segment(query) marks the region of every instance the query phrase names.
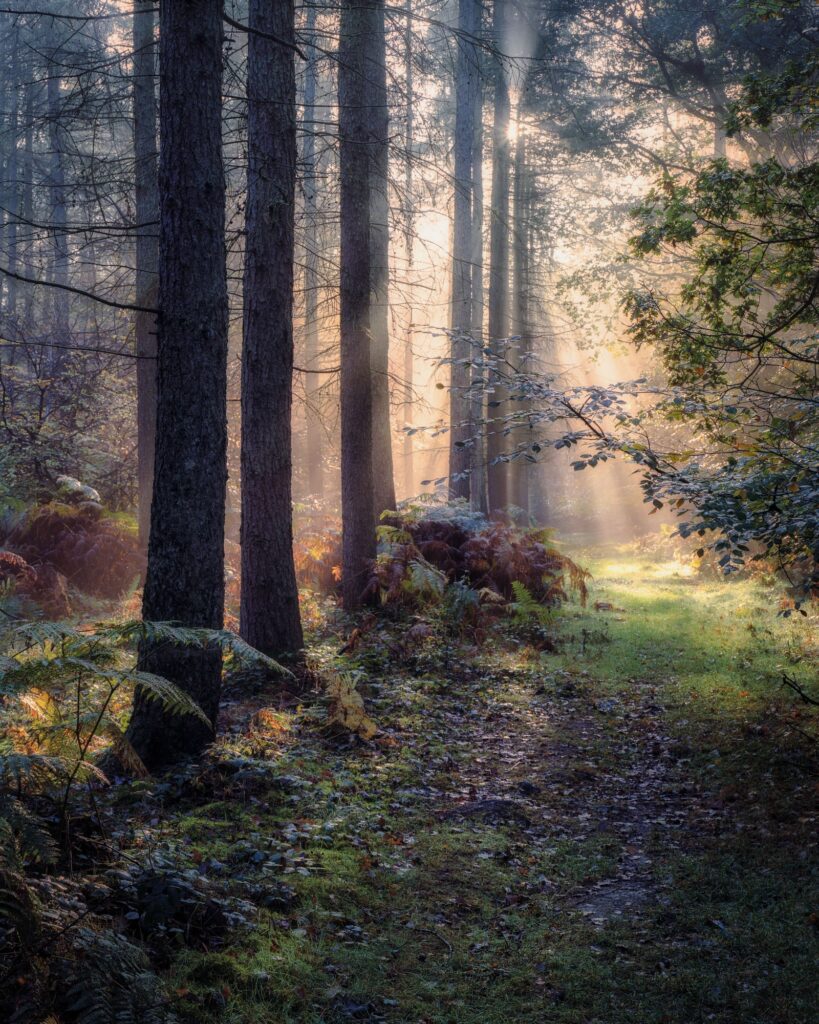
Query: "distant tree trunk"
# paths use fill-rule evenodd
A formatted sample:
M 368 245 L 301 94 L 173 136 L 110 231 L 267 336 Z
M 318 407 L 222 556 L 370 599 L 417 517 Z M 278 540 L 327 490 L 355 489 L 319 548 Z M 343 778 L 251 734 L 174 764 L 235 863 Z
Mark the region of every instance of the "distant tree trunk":
M 33 194 L 34 160 L 33 146 L 34 142 L 34 95 L 37 88 L 32 70 L 25 88 L 25 131 L 23 151 L 23 172 L 21 194 L 23 220 L 30 224 L 34 218 L 34 198 Z M 28 328 L 32 322 L 34 286 L 28 285 L 24 294 L 23 324 Z M 25 275 L 32 280 L 38 275 L 32 257 L 32 243 L 25 244 L 23 259 Z
M 11 134 L 11 117 L 8 126 L 4 125 L 5 115 L 11 104 L 9 95 L 14 93 L 14 85 L 11 74 L 5 70 L 10 66 L 13 45 L 7 21 L 8 15 L 0 15 L 0 58 L 3 62 L 4 69 L 0 74 L 0 131 L 3 137 L 0 150 L 0 238 L 6 237 L 10 216 L 8 212 L 10 205 L 9 187 L 11 183 L 10 170 L 14 140 Z M 0 275 L 0 307 L 7 309 L 7 301 L 6 297 L 10 280 L 6 275 Z
M 371 169 L 370 200 L 371 288 L 371 365 L 372 369 L 373 467 L 374 508 L 376 519 L 386 510 L 394 510 L 396 505 L 392 449 L 392 423 L 390 411 L 389 344 L 389 126 L 387 92 L 384 0 L 373 0 L 370 11 L 371 31 L 364 41 L 367 48 L 365 71 L 370 108 L 369 115 L 372 143 L 370 147 Z
M 474 84 L 479 72 L 477 49 L 472 41 L 477 37 L 480 26 L 480 12 L 477 0 L 459 0 L 457 54 L 455 84 L 456 107 L 454 153 L 454 199 L 451 310 L 450 324 L 451 330 L 450 422 L 449 491 L 452 498 L 468 498 L 470 494 L 470 469 L 473 462 L 468 444 L 472 431 L 470 421 L 471 404 L 469 390 L 471 371 L 468 362 L 474 354 L 471 342 L 473 312 L 472 299 L 473 214 L 475 109 L 476 90 Z
M 529 247 L 530 243 L 529 224 L 529 179 L 527 165 L 526 137 L 519 116 L 515 149 L 512 230 L 513 234 L 512 333 L 520 338 L 509 353 L 516 367 L 524 372 L 529 368 L 528 358 L 531 346 L 529 322 Z M 529 480 L 531 463 L 521 456 L 509 464 L 509 504 L 529 514 Z M 528 442 L 528 427 L 525 419 L 528 403 L 517 398 L 511 410 L 520 421 L 513 432 L 512 440 L 516 449 Z
M 483 198 L 483 144 L 482 79 L 479 73 L 475 82 L 475 129 L 473 143 L 472 279 L 472 337 L 483 346 L 484 328 L 484 287 L 483 242 L 484 209 Z M 471 398 L 470 421 L 472 426 L 473 444 L 471 455 L 470 494 L 470 505 L 473 510 L 486 514 L 488 509 L 486 450 L 484 421 L 486 414 L 485 396 L 481 383 L 485 378 L 485 370 L 483 366 L 483 347 L 481 347 L 481 358 L 474 363 L 472 371 L 473 388 Z M 479 2 L 479 27 L 480 31 L 480 6 Z
M 248 102 L 248 161 L 244 287 L 244 337 L 242 367 L 242 421 L 241 634 L 250 644 L 271 657 L 293 659 L 304 647 L 293 556 L 291 425 L 293 356 L 293 329 L 292 325 L 296 148 L 296 92 L 293 54 L 261 33 L 291 41 L 294 37 L 294 9 L 292 0 L 250 0 L 247 83 Z
M 488 321 L 489 342 L 496 358 L 505 359 L 505 346 L 501 344 L 508 335 L 509 254 L 510 118 L 510 101 L 506 70 L 502 58 L 496 55 L 494 81 L 493 157 L 490 238 L 489 312 Z M 500 405 L 489 405 L 487 440 L 489 511 L 499 511 L 508 505 L 507 465 L 497 460 L 505 453 L 507 445 L 503 432 L 506 411 L 506 395 L 495 378 L 490 380 L 493 390 L 489 401 Z M 497 47 L 502 45 L 506 20 L 506 0 L 495 0 L 493 15 L 493 39 Z
M 713 112 L 713 159 L 724 159 L 727 155 L 727 134 L 725 128 L 725 124 L 728 108 L 728 102 L 724 87 L 720 82 L 714 84 L 710 82 L 707 86 Z
M 21 210 L 18 152 L 19 110 L 20 69 L 19 50 L 19 32 L 16 26 L 9 35 L 10 44 L 12 48 L 10 76 L 11 95 L 9 105 L 9 153 L 5 173 L 5 177 L 9 187 L 8 210 L 8 219 L 6 227 L 7 262 L 10 273 L 18 273 L 18 224 Z M 16 334 L 17 296 L 17 281 L 12 277 L 8 277 L 7 283 L 6 311 L 14 325 L 13 329 Z
M 136 0 L 133 24 L 133 104 L 135 171 L 135 214 L 137 223 L 135 296 L 137 305 L 149 308 L 156 307 L 158 291 L 158 235 L 159 231 L 158 162 L 156 130 L 156 71 L 155 6 L 152 0 Z M 138 509 L 139 540 L 142 548 L 147 552 L 152 492 L 156 418 L 156 316 L 138 311 L 135 316 L 137 367 Z
M 371 264 L 370 233 L 371 204 L 370 187 L 372 125 L 370 68 L 365 56 L 369 35 L 375 28 L 375 0 L 343 0 L 341 8 L 338 73 L 340 192 L 340 348 L 341 478 L 343 533 L 342 587 L 344 608 L 350 611 L 360 607 L 371 561 L 376 555 L 375 508 L 373 481 L 373 377 L 371 370 L 370 347 Z
M 143 614 L 145 620 L 178 622 L 187 626 L 221 628 L 224 609 L 224 532 L 226 465 L 227 300 L 224 221 L 225 195 L 221 132 L 222 0 L 189 0 L 185 4 L 165 2 L 160 8 L 160 204 L 157 429 L 151 525 Z M 214 732 L 190 716 L 171 716 L 138 689 L 127 737 L 150 769 L 198 752 Z M 193 696 L 215 728 L 220 695 L 221 653 L 218 647 L 203 649 L 144 643 L 140 652 L 140 668 L 167 677 Z
M 414 135 L 414 79 L 412 17 L 412 0 L 405 0 L 406 22 L 404 36 L 404 50 L 406 106 L 404 144 L 405 160 L 405 247 L 407 263 L 407 272 L 410 279 L 414 269 L 414 173 L 412 148 Z M 407 323 L 404 345 L 403 371 L 405 395 L 403 410 L 405 425 L 410 422 L 414 393 L 413 321 L 414 313 L 411 303 L 407 313 Z M 403 481 L 405 496 L 410 498 L 414 491 L 414 448 L 412 436 L 404 430 L 402 448 Z
M 319 243 L 318 232 L 318 169 L 316 155 L 315 123 L 317 119 L 316 99 L 318 70 L 318 51 L 312 50 L 306 67 L 304 88 L 303 183 L 305 198 L 305 250 L 304 293 L 305 365 L 310 370 L 318 369 L 319 351 L 318 308 L 319 283 L 318 262 Z M 324 490 L 322 426 L 315 405 L 315 376 L 308 374 L 305 384 L 306 404 L 306 432 L 307 490 L 310 495 L 321 498 Z M 307 8 L 306 34 L 309 41 L 313 41 L 316 33 L 316 8 L 312 6 Z
M 57 27 L 51 29 L 51 44 L 47 72 L 47 99 L 50 155 L 49 164 L 49 181 L 51 200 L 51 210 L 50 217 L 53 241 L 50 263 L 49 282 L 59 287 L 53 288 L 52 303 L 52 328 L 55 345 L 50 354 L 49 372 L 58 373 L 65 358 L 65 350 L 69 342 L 69 310 L 68 293 L 64 289 L 69 279 L 69 263 L 67 221 L 67 201 L 65 177 L 65 147 L 64 122 L 61 97 L 61 80 L 58 50 Z

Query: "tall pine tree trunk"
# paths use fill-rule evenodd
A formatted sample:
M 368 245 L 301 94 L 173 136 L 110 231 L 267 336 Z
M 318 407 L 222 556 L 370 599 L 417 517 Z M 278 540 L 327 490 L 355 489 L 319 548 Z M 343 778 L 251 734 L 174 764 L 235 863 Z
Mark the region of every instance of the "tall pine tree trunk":
M 371 366 L 372 370 L 373 466 L 374 510 L 377 519 L 384 510 L 394 510 L 396 506 L 392 449 L 392 424 L 390 410 L 389 347 L 389 123 L 387 96 L 384 0 L 375 0 L 366 6 L 370 22 L 369 34 L 363 40 L 367 48 L 365 70 L 370 108 L 369 120 L 372 134 L 370 150 L 371 167 L 370 201 L 371 291 Z
M 294 39 L 294 10 L 292 0 L 251 0 L 249 10 L 248 65 L 248 160 L 244 294 L 244 332 L 242 366 L 242 419 L 241 634 L 253 647 L 276 659 L 297 657 L 303 645 L 293 554 L 291 472 L 291 430 L 293 347 L 292 328 L 296 151 L 296 92 L 293 53 L 269 38 Z
M 414 267 L 414 173 L 412 148 L 414 135 L 414 78 L 412 20 L 412 0 L 405 0 L 406 21 L 404 35 L 404 52 L 406 103 L 404 140 L 405 176 L 404 184 L 405 198 L 405 248 L 408 276 L 411 280 Z M 413 325 L 414 313 L 411 301 L 407 314 L 407 326 L 404 340 L 403 367 L 404 392 L 403 417 L 406 426 L 411 420 L 414 386 Z M 414 448 L 412 435 L 406 429 L 403 434 L 402 452 L 403 481 L 405 498 L 414 494 Z
M 156 70 L 155 7 L 152 0 L 136 0 L 133 21 L 133 105 L 135 172 L 135 214 L 137 223 L 135 296 L 137 305 L 149 308 L 156 307 L 158 290 L 158 235 L 159 231 L 158 162 L 156 131 Z M 156 418 L 156 316 L 145 312 L 136 312 L 135 317 L 136 352 L 137 356 L 138 518 L 140 546 L 147 551 L 150 522 L 150 508 L 152 492 Z
M 485 379 L 483 347 L 484 343 L 484 272 L 483 237 L 484 215 L 483 188 L 483 106 L 482 102 L 483 84 L 480 73 L 475 80 L 475 119 L 473 143 L 472 280 L 472 338 L 481 345 L 472 369 L 472 384 L 470 418 L 473 440 L 470 470 L 470 505 L 473 510 L 486 514 L 488 509 L 485 422 L 486 400 L 482 383 Z M 478 2 L 479 32 L 481 23 L 481 4 Z
M 476 81 L 479 71 L 477 50 L 474 43 L 480 29 L 480 14 L 477 0 L 460 0 L 459 5 L 455 87 L 456 105 L 454 159 L 454 203 L 451 306 L 450 446 L 449 469 L 450 477 L 449 490 L 452 498 L 468 498 L 470 494 L 470 470 L 473 461 L 469 447 L 469 440 L 472 434 L 470 393 L 471 373 L 469 362 L 474 355 L 471 340 L 473 315 L 472 304 L 472 290 L 474 155 Z
M 34 76 L 33 66 L 29 65 L 29 72 L 25 90 L 25 131 L 23 149 L 23 167 L 21 195 L 22 213 L 24 223 L 32 224 L 34 217 L 34 107 L 35 91 L 39 88 Z M 32 325 L 34 294 L 35 288 L 30 285 L 25 288 L 22 320 L 25 331 L 29 331 Z M 30 279 L 37 278 L 37 270 L 33 257 L 33 244 L 29 239 L 24 248 L 23 259 L 24 273 Z
M 52 247 L 49 272 L 49 283 L 58 286 L 53 289 L 52 302 L 52 339 L 56 343 L 49 354 L 47 372 L 56 375 L 60 373 L 70 339 L 68 293 L 65 289 L 69 279 L 69 262 L 67 220 L 67 196 L 65 176 L 65 134 L 61 94 L 61 65 L 59 28 L 56 22 L 51 28 L 46 90 L 49 127 L 49 179 L 51 206 Z
M 318 79 L 318 50 L 312 49 L 305 73 L 304 96 L 303 175 L 305 227 L 304 240 L 304 294 L 305 365 L 308 370 L 318 370 L 319 349 L 318 312 L 319 284 L 318 261 L 319 257 L 318 218 L 318 168 L 316 154 L 316 125 L 318 110 L 316 99 Z M 305 386 L 306 408 L 306 437 L 305 456 L 307 463 L 307 492 L 313 497 L 322 498 L 324 488 L 322 427 L 316 404 L 319 378 L 313 374 L 307 374 Z M 316 8 L 312 6 L 307 9 L 306 34 L 309 41 L 313 41 L 316 34 Z
M 510 356 L 517 369 L 524 373 L 528 370 L 531 347 L 529 320 L 529 258 L 530 236 L 528 224 L 530 187 L 527 160 L 526 138 L 519 113 L 518 118 L 514 163 L 512 274 L 512 333 L 519 339 L 510 351 Z M 531 463 L 521 455 L 509 464 L 509 504 L 529 514 L 529 480 Z M 514 447 L 518 449 L 527 444 L 529 432 L 527 418 L 528 402 L 517 396 L 511 411 L 516 418 L 516 426 L 512 436 Z
M 495 358 L 505 362 L 506 352 L 503 343 L 509 332 L 508 300 L 509 294 L 509 268 L 510 100 L 506 69 L 502 57 L 495 55 L 492 183 L 490 237 L 489 311 L 488 320 L 489 342 Z M 487 433 L 488 483 L 489 512 L 503 510 L 508 503 L 508 480 L 507 465 L 499 460 L 506 453 L 507 441 L 503 432 L 507 405 L 505 391 L 499 384 L 496 376 L 492 374 Z M 498 49 L 503 46 L 506 17 L 506 0 L 494 0 L 493 23 L 493 42 Z
M 20 116 L 19 92 L 20 86 L 19 30 L 16 26 L 8 35 L 12 51 L 10 62 L 10 81 L 11 95 L 9 104 L 9 152 L 5 173 L 9 191 L 8 200 L 8 218 L 6 226 L 7 266 L 12 275 L 18 272 L 18 224 L 21 212 L 18 152 L 18 136 Z M 8 277 L 7 284 L 6 311 L 11 321 L 15 338 L 17 333 L 17 281 L 12 277 Z
M 187 626 L 221 628 L 224 609 L 224 527 L 226 474 L 226 379 L 228 319 L 225 250 L 225 188 L 221 135 L 222 0 L 189 0 L 185 3 L 163 2 L 160 11 L 160 205 L 157 429 L 151 525 L 143 614 L 145 620 L 178 622 Z M 198 752 L 213 735 L 213 729 L 193 717 L 170 715 L 138 689 L 127 737 L 150 769 Z M 142 643 L 139 667 L 171 679 L 198 702 L 214 728 L 217 717 L 221 676 L 221 650 Z
M 366 55 L 374 25 L 375 0 L 343 0 L 341 8 L 338 73 L 340 190 L 340 354 L 341 478 L 343 530 L 342 587 L 345 610 L 360 608 L 371 562 L 376 553 L 375 504 L 373 481 L 373 381 L 370 352 L 371 312 L 371 172 L 372 122 L 370 68 Z

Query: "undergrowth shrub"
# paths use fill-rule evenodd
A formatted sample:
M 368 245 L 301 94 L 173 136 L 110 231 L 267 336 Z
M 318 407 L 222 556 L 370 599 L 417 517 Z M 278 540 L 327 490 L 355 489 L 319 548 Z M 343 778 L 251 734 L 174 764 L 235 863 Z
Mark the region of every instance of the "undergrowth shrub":
M 278 664 L 253 650 L 231 632 L 187 628 L 161 623 L 136 621 L 97 625 L 90 631 L 58 623 L 29 623 L 12 628 L 10 654 L 0 657 L 0 699 L 3 703 L 4 721 L 0 736 L 0 809 L 5 811 L 0 828 L 0 870 L 17 874 L 54 860 L 55 841 L 64 852 L 72 848 L 71 822 L 79 807 L 77 793 L 86 792 L 91 813 L 95 808 L 92 785 L 109 781 L 95 762 L 97 755 L 111 748 L 117 761 L 137 777 L 148 774 L 125 734 L 125 721 L 135 687 L 161 704 L 168 714 L 192 716 L 209 721 L 194 699 L 166 678 L 135 668 L 134 648 L 141 641 L 188 646 L 207 646 L 217 643 L 229 651 L 228 662 L 264 664 L 267 669 L 284 672 Z
M 312 522 L 296 531 L 294 539 L 294 557 L 297 580 L 300 586 L 325 594 L 339 593 L 341 577 L 341 531 L 339 523 L 328 523 L 325 530 L 317 530 Z
M 0 1005 L 16 1005 L 15 1020 L 43 1021 L 46 1009 L 58 1010 L 60 1018 L 80 1024 L 118 1024 L 129 1021 L 164 1023 L 173 1019 L 167 1000 L 143 950 L 114 930 L 84 929 L 84 914 L 67 915 L 52 902 L 45 872 L 69 870 L 78 852 L 96 861 L 103 847 L 110 854 L 95 792 L 109 781 L 96 762 L 97 755 L 108 749 L 135 775 L 147 774 L 124 732 L 135 686 L 171 714 L 207 718 L 191 697 L 167 679 L 135 668 L 135 652 L 140 641 L 197 647 L 218 644 L 226 651 L 226 670 L 247 664 L 285 673 L 277 663 L 255 651 L 232 633 L 135 620 L 80 628 L 61 623 L 28 623 L 4 627 L 6 654 L 0 657 L 0 697 L 4 724 L 0 734 Z M 164 877 L 148 881 L 152 902 L 185 914 L 186 928 L 202 909 L 198 895 Z M 146 929 L 145 893 L 138 891 L 122 920 L 138 919 L 141 938 Z M 59 946 L 59 954 L 41 962 L 38 953 L 46 944 Z M 24 975 L 26 986 L 6 988 L 3 981 Z
M 555 548 L 549 530 L 521 527 L 503 522 L 490 522 L 456 504 L 439 506 L 413 506 L 390 517 L 392 521 L 379 527 L 380 550 L 367 588 L 370 595 L 377 595 L 382 604 L 417 611 L 441 606 L 456 621 L 475 627 L 483 611 L 490 612 L 503 604 L 515 603 L 524 592 L 541 608 L 553 608 L 565 601 L 572 590 L 585 605 L 589 573 Z
M 61 619 L 69 616 L 72 610 L 65 577 L 50 565 L 42 564 L 36 568 L 19 555 L 9 551 L 0 551 L 0 584 L 3 588 L 3 596 L 6 600 L 13 595 L 17 600 L 19 607 L 15 612 L 7 611 L 9 617 L 20 618 L 20 608 L 27 605 L 36 613 L 41 613 L 51 619 Z
M 17 625 L 9 629 L 9 652 L 0 658 L 0 697 L 6 706 L 5 726 L 0 733 L 0 791 L 13 791 L 19 796 L 33 787 L 39 791 L 59 788 L 61 805 L 66 809 L 73 783 L 89 777 L 105 780 L 92 761 L 96 753 L 111 746 L 119 762 L 136 774 L 145 774 L 145 768 L 124 735 L 124 716 L 131 703 L 136 686 L 150 699 L 158 701 L 169 714 L 188 715 L 208 721 L 203 711 L 187 693 L 164 677 L 136 668 L 135 649 L 140 642 L 193 647 L 219 645 L 228 652 L 228 666 L 254 664 L 282 673 L 287 672 L 279 664 L 256 651 L 231 632 L 133 620 L 120 623 L 102 623 L 88 629 L 61 623 L 40 622 Z M 17 715 L 9 713 L 12 700 L 17 706 Z
M 61 574 L 70 585 L 92 596 L 112 599 L 121 596 L 140 574 L 141 557 L 136 536 L 118 521 L 104 514 L 99 505 L 93 502 L 74 504 L 52 501 L 35 508 L 12 521 L 0 539 L 0 546 L 20 556 L 38 575 L 48 577 L 55 572 Z

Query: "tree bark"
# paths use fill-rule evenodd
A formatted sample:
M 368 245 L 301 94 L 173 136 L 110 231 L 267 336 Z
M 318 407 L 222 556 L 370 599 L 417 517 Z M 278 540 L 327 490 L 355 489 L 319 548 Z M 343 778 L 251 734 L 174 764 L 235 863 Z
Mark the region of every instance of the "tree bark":
M 477 48 L 471 40 L 476 39 L 480 28 L 480 12 L 477 0 L 459 0 L 458 26 L 459 30 L 455 86 L 456 105 L 454 159 L 454 199 L 451 310 L 450 324 L 451 338 L 449 491 L 451 497 L 468 499 L 470 494 L 470 470 L 473 462 L 469 445 L 472 434 L 470 393 L 471 373 L 469 362 L 474 354 L 471 340 L 473 315 L 472 302 L 473 211 L 474 169 L 473 165 L 476 106 L 475 81 L 479 73 Z
M 9 152 L 5 172 L 5 177 L 9 188 L 8 207 L 8 218 L 6 226 L 7 262 L 9 271 L 13 274 L 18 272 L 18 243 L 17 234 L 21 203 L 18 158 L 18 138 L 20 115 L 19 93 L 20 87 L 19 31 L 16 25 L 9 34 L 9 41 L 12 51 L 10 62 L 10 87 L 12 93 L 9 104 Z M 17 282 L 12 276 L 7 279 L 6 312 L 12 323 L 12 329 L 17 335 Z
M 495 359 L 505 360 L 506 354 L 504 342 L 508 335 L 509 256 L 510 114 L 510 98 L 506 71 L 502 57 L 496 55 L 494 74 L 493 156 L 490 237 L 489 315 L 488 320 L 489 343 Z M 490 378 L 490 402 L 489 411 L 487 434 L 488 482 L 488 499 L 490 512 L 502 510 L 508 505 L 508 476 L 506 463 L 500 461 L 507 447 L 503 431 L 507 409 L 506 396 L 494 373 Z M 493 15 L 493 40 L 496 47 L 502 46 L 506 19 L 506 0 L 495 0 Z
M 414 265 L 414 173 L 412 148 L 414 135 L 414 69 L 412 23 L 412 0 L 405 0 L 406 23 L 404 33 L 404 52 L 406 103 L 404 140 L 405 176 L 404 184 L 405 198 L 405 248 L 408 276 L 411 281 Z M 404 341 L 403 364 L 404 391 L 403 416 L 405 426 L 410 423 L 414 392 L 413 309 L 411 303 L 407 313 L 407 325 Z M 407 498 L 414 494 L 414 450 L 413 437 L 405 430 L 403 434 L 402 457 L 404 493 Z
M 25 131 L 23 151 L 23 171 L 21 197 L 23 220 L 30 224 L 34 218 L 34 104 L 35 92 L 38 87 L 35 81 L 32 68 L 25 88 Z M 30 329 L 33 311 L 34 287 L 29 284 L 24 291 L 23 322 L 26 332 Z M 37 277 L 37 270 L 32 257 L 33 246 L 30 241 L 24 246 L 23 261 L 24 273 L 31 281 Z
M 529 255 L 530 235 L 528 226 L 529 214 L 529 189 L 526 138 L 519 114 L 515 150 L 512 230 L 513 236 L 512 333 L 518 338 L 510 353 L 517 369 L 525 373 L 529 366 L 528 357 L 531 350 L 529 319 Z M 529 480 L 531 463 L 522 456 L 509 463 L 509 503 L 529 515 Z M 517 397 L 512 410 L 517 422 L 512 437 L 516 449 L 527 443 L 529 432 L 526 417 L 528 402 Z
M 55 345 L 50 351 L 48 373 L 59 374 L 70 339 L 68 294 L 65 288 L 69 281 L 69 263 L 67 221 L 67 201 L 65 177 L 65 141 L 62 112 L 58 28 L 56 24 L 51 29 L 50 48 L 47 71 L 47 85 L 46 89 L 49 129 L 49 180 L 51 203 L 52 250 L 50 259 L 49 280 L 54 286 L 52 300 L 52 328 Z
M 339 106 L 340 211 L 340 352 L 341 478 L 343 535 L 342 578 L 343 605 L 348 611 L 360 608 L 371 562 L 376 555 L 375 506 L 373 479 L 373 381 L 370 352 L 371 310 L 371 173 L 372 123 L 370 70 L 366 55 L 369 34 L 374 30 L 376 0 L 343 0 L 341 9 L 338 78 Z
M 224 529 L 226 474 L 226 378 L 228 318 L 224 229 L 225 195 L 221 132 L 222 0 L 163 2 L 160 9 L 160 211 L 157 394 L 157 436 L 148 563 L 142 615 L 148 621 L 175 621 L 187 626 L 221 628 L 224 609 Z M 198 702 L 213 728 L 189 716 L 172 716 L 138 689 L 127 737 L 150 769 L 196 754 L 213 736 L 220 697 L 221 653 L 217 645 L 206 649 L 144 643 L 140 650 L 139 667 L 171 679 Z
M 384 510 L 394 510 L 396 506 L 392 449 L 392 425 L 390 409 L 389 352 L 389 122 L 387 95 L 384 0 L 374 0 L 367 8 L 371 23 L 370 33 L 363 39 L 367 47 L 365 69 L 370 106 L 371 145 L 370 224 L 371 270 L 371 365 L 372 371 L 373 467 L 374 510 L 377 521 Z
M 292 41 L 294 37 L 294 10 L 292 0 L 251 0 L 249 11 L 248 64 L 248 163 L 244 289 L 244 329 L 242 371 L 242 417 L 241 636 L 257 649 L 274 658 L 291 660 L 300 654 L 303 642 L 293 555 L 291 423 L 293 356 L 293 330 L 292 326 L 296 152 L 296 91 L 293 53 L 261 33 Z
M 479 73 L 475 81 L 475 109 L 473 147 L 472 274 L 472 337 L 480 346 L 480 358 L 473 364 L 470 418 L 473 440 L 470 470 L 470 505 L 473 510 L 485 514 L 488 510 L 486 451 L 484 422 L 486 414 L 485 394 L 481 383 L 485 378 L 483 349 L 484 341 L 484 273 L 483 238 L 484 213 L 483 190 L 483 125 L 482 100 L 483 86 L 482 77 Z M 478 0 L 478 30 L 481 31 L 481 4 Z
M 304 98 L 304 115 L 305 123 L 303 135 L 303 176 L 305 224 L 304 248 L 305 252 L 304 286 L 305 300 L 304 306 L 305 362 L 307 369 L 318 369 L 319 351 L 318 308 L 319 284 L 318 259 L 319 246 L 318 229 L 318 171 L 314 125 L 318 114 L 316 102 L 319 51 L 311 50 L 305 73 Z M 320 378 L 308 373 L 305 385 L 306 409 L 306 437 L 305 456 L 307 463 L 307 492 L 314 498 L 322 498 L 324 487 L 322 426 L 315 405 Z M 316 8 L 312 6 L 307 9 L 306 33 L 311 42 L 316 35 Z
M 156 130 L 156 70 L 155 7 L 152 0 L 136 0 L 133 19 L 133 105 L 135 172 L 135 214 L 137 223 L 135 293 L 136 305 L 148 308 L 156 307 L 158 290 L 158 235 L 159 231 L 158 160 Z M 147 552 L 149 534 L 156 425 L 156 316 L 138 311 L 135 316 L 137 367 L 137 407 L 138 521 L 140 546 Z

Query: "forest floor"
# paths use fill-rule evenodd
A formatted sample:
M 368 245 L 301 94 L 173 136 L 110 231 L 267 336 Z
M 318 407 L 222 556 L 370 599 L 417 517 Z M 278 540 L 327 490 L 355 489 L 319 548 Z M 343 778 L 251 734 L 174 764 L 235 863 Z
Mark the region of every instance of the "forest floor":
M 277 709 L 261 694 L 229 690 L 223 720 L 228 737 L 196 771 L 123 788 L 109 809 L 116 819 L 129 815 L 126 838 L 135 859 L 180 871 L 206 893 L 240 902 L 230 929 L 207 928 L 160 964 L 182 1020 L 251 1024 L 385 1021 L 406 1024 L 484 1024 L 549 1021 L 577 1024 L 808 1024 L 816 1019 L 819 922 L 816 710 L 781 685 L 783 670 L 808 685 L 816 639 L 816 619 L 776 617 L 780 594 L 772 584 L 699 580 L 678 563 L 579 552 L 595 575 L 589 607 L 568 606 L 555 617 L 549 651 L 538 651 L 502 628 L 479 649 L 429 638 L 414 644 L 403 626 L 378 621 L 349 654 L 338 655 L 348 624 L 320 627 L 312 639 L 320 661 L 360 672 L 362 694 L 380 732 L 374 741 L 327 734 L 314 702 Z

